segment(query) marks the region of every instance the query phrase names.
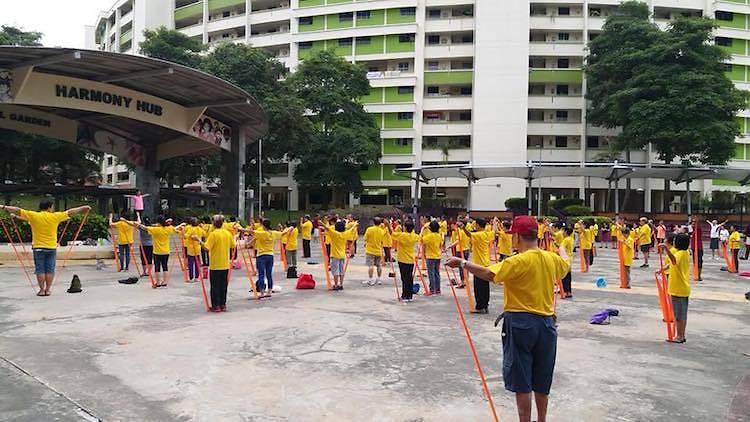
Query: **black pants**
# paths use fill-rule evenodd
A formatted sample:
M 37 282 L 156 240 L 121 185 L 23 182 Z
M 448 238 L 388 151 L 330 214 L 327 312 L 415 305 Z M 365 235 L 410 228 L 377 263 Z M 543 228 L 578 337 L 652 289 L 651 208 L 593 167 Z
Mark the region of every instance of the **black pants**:
M 413 295 L 413 278 L 414 264 L 408 264 L 399 262 L 398 264 L 402 281 L 402 289 L 401 298 L 405 300 L 412 299 Z
M 143 245 L 142 248 L 141 261 L 142 265 L 152 264 L 153 262 L 153 246 L 151 245 Z
M 310 243 L 312 241 L 305 239 L 303 239 L 303 258 L 310 258 L 311 256 Z
M 744 256 L 743 259 L 747 261 L 750 256 L 750 245 L 746 245 L 745 250 Z
M 739 249 L 732 249 L 733 263 L 735 267 L 735 272 L 739 273 L 739 264 L 738 259 Z
M 487 309 L 489 304 L 490 296 L 490 283 L 487 281 L 478 277 L 474 276 L 473 281 L 474 285 L 473 286 L 476 303 L 475 308 L 478 310 L 483 309 Z
M 384 259 L 385 262 L 392 262 L 391 249 L 390 247 L 383 247 L 383 251 Z
M 572 294 L 572 275 L 570 271 L 562 278 L 561 282 L 562 280 L 563 289 L 566 295 L 568 295 Z
M 207 249 L 203 249 L 202 247 L 201 252 L 201 265 L 204 266 L 208 266 L 209 264 L 209 254 Z
M 210 286 L 211 306 L 214 307 L 226 306 L 228 270 L 209 270 Z

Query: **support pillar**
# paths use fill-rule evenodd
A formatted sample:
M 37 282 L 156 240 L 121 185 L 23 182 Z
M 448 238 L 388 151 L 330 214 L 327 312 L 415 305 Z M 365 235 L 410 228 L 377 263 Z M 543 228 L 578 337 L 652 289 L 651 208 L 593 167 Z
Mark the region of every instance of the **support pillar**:
M 232 132 L 231 151 L 221 150 L 222 172 L 221 184 L 222 202 L 222 211 L 227 214 L 235 215 L 241 218 L 245 218 L 245 202 L 244 204 L 245 192 L 244 173 L 243 169 L 245 161 L 245 139 L 243 127 L 234 127 Z
M 159 161 L 157 157 L 156 146 L 152 145 L 145 148 L 145 152 L 146 158 L 144 166 L 136 167 L 135 173 L 136 177 L 136 187 L 144 195 L 149 194 L 144 199 L 144 215 L 152 218 L 161 213 L 160 190 L 160 186 L 159 179 L 156 173 L 159 169 Z

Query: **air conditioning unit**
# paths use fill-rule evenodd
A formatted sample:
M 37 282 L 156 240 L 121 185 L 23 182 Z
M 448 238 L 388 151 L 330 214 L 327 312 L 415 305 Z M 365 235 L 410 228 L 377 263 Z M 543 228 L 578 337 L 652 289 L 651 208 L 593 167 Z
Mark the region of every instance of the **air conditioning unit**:
M 452 14 L 450 9 L 442 9 L 441 12 L 441 18 L 449 18 L 453 15 Z
M 279 51 L 279 53 L 278 57 L 288 57 L 289 55 L 289 50 L 283 49 Z
M 281 25 L 280 28 L 279 32 L 287 32 L 291 29 L 290 28 L 288 24 L 286 25 Z
M 450 38 L 448 37 L 441 37 L 440 40 L 440 44 L 449 44 L 450 40 Z

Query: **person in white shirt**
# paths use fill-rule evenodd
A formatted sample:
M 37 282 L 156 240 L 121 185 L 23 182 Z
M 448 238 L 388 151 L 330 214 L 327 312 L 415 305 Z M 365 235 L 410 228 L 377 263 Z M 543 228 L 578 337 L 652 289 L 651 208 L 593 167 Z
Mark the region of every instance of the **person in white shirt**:
M 720 243 L 723 247 L 722 250 L 726 250 L 727 244 L 728 244 L 729 232 L 726 228 L 722 227 L 721 228 L 719 232 L 719 239 Z
M 725 221 L 719 224 L 715 219 L 711 221 L 707 220 L 706 222 L 710 225 L 710 247 L 712 254 L 712 259 L 716 259 L 716 252 L 719 248 L 720 237 L 720 233 L 724 225 L 728 221 Z M 728 232 L 727 237 L 728 239 Z

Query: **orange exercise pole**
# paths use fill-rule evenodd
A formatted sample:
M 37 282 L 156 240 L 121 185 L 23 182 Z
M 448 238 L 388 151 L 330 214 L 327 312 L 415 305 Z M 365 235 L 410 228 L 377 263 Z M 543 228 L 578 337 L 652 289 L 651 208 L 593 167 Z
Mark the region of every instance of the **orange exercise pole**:
M 627 288 L 626 277 L 626 272 L 624 262 L 623 241 L 618 240 L 617 246 L 618 252 L 619 269 L 620 283 L 620 288 Z
M 322 230 L 321 230 L 319 235 L 320 239 L 321 250 L 323 259 L 323 264 L 326 277 L 327 287 L 329 291 L 333 290 L 333 286 L 331 280 L 331 276 L 329 267 L 328 254 L 326 248 L 325 240 L 325 236 Z
M 698 253 L 699 249 L 698 246 L 698 242 L 701 242 L 702 240 L 698 238 L 697 222 L 693 224 L 692 241 L 692 274 L 694 282 L 697 282 L 699 278 Z
M 475 309 L 475 303 L 473 295 L 473 289 L 471 281 L 468 275 L 468 271 L 464 264 L 462 273 L 465 281 L 464 283 L 468 301 L 469 303 L 469 308 L 472 313 Z M 465 260 L 465 255 L 463 249 L 461 240 L 462 238 L 462 228 L 457 228 L 458 250 L 459 248 L 461 258 Z
M 0 223 L 8 241 L 8 242 L 22 267 L 23 272 L 33 291 L 36 292 L 36 288 L 33 283 L 33 282 L 26 265 L 23 260 L 20 256 L 18 251 L 3 220 L 0 218 Z M 12 216 L 11 219 L 12 222 Z
M 79 236 L 82 229 L 87 221 L 89 216 L 90 210 L 87 210 L 84 215 L 74 236 L 67 250 L 61 266 L 61 270 L 56 273 L 52 284 L 56 281 L 59 275 L 63 272 L 66 267 L 67 261 L 69 260 L 73 247 Z M 51 290 L 52 285 L 49 286 Z
M 150 265 L 148 262 L 142 242 L 140 239 L 139 244 L 141 252 L 142 262 L 145 262 L 148 268 L 148 275 L 151 282 L 152 288 L 156 289 L 156 283 L 155 279 L 153 275 L 153 254 L 152 257 L 152 262 Z
M 118 273 L 121 271 L 121 267 L 119 261 L 119 257 L 117 239 L 112 229 L 108 229 L 110 236 L 112 240 L 112 243 L 114 254 L 115 267 Z M 58 244 L 59 246 L 59 241 Z
M 420 266 L 424 263 L 426 269 L 426 261 L 423 262 L 423 250 L 420 244 L 418 247 L 418 253 L 416 257 L 416 261 L 414 267 L 414 273 L 418 274 L 421 283 L 424 289 L 424 296 L 430 296 L 431 292 L 429 286 L 426 282 Z
M 202 268 L 201 254 L 199 253 L 197 256 L 199 271 L 199 278 L 201 286 L 202 294 L 204 301 L 205 307 L 207 312 L 211 310 L 211 305 L 208 298 L 206 290 L 205 285 Z
M 243 248 L 238 250 L 245 264 L 245 272 L 251 288 L 253 295 L 255 300 L 259 299 L 259 295 L 255 283 L 252 278 L 255 274 L 251 274 L 252 263 L 252 258 L 249 254 L 249 249 Z
M 676 333 L 675 326 L 675 322 L 671 300 L 671 298 L 668 293 L 668 280 L 664 268 L 663 255 L 660 249 L 659 251 L 660 265 L 660 270 L 655 274 L 662 312 L 663 319 L 666 325 L 667 333 L 667 340 L 670 341 L 674 339 Z
M 184 238 L 184 234 L 178 231 L 179 243 L 179 248 L 175 248 L 177 253 L 177 256 L 183 275 L 184 282 L 188 282 L 187 261 L 184 255 L 185 249 Z
M 587 272 L 586 263 L 586 259 L 582 246 L 581 248 L 579 244 L 579 250 L 580 266 L 580 270 L 583 274 Z
M 459 319 L 465 334 L 466 339 L 474 361 L 477 372 L 480 378 L 483 390 L 488 401 L 494 422 L 499 422 L 499 420 L 493 400 L 489 389 L 487 385 L 485 376 L 483 371 L 476 351 L 467 325 L 454 287 L 452 283 L 449 283 Z

